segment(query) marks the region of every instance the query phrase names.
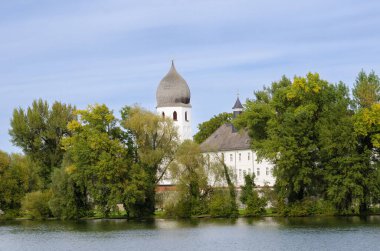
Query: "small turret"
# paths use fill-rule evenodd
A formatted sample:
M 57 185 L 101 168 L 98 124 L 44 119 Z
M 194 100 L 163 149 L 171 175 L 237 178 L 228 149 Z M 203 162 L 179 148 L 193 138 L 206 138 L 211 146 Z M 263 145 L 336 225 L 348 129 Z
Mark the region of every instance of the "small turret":
M 239 96 L 238 96 L 236 101 L 233 107 L 232 106 L 233 114 L 233 118 L 237 118 L 236 117 L 243 112 L 243 107 L 240 101 Z

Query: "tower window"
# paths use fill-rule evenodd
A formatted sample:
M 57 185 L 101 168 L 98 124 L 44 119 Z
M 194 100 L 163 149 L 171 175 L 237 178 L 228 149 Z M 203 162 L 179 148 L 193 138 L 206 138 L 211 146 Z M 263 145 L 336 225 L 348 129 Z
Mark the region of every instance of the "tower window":
M 165 118 L 165 114 L 166 113 L 162 112 L 162 117 Z
M 173 120 L 176 121 L 177 121 L 177 113 L 175 110 L 173 113 Z
M 188 121 L 187 110 L 185 113 L 185 121 Z
M 257 168 L 257 176 L 260 176 L 260 168 Z

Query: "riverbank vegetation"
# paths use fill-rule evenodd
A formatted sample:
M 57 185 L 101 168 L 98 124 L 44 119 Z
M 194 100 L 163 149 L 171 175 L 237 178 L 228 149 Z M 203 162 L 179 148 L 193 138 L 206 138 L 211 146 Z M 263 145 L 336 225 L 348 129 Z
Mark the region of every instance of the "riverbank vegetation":
M 308 74 L 304 77 L 296 77 L 292 80 L 286 77 L 255 93 L 252 99 L 247 100 L 244 112 L 232 121 L 237 128 L 249 131 L 252 141 L 252 147 L 260 157 L 270 160 L 274 164 L 275 188 L 255 188 L 254 176 L 246 175 L 244 187 L 235 187 L 235 175 L 225 164 L 221 156 L 214 161 L 202 154 L 198 145 L 220 125 L 231 120 L 230 114 L 221 114 L 201 124 L 195 142 L 189 141 L 180 142 L 172 121 L 137 106 L 127 106 L 122 109 L 118 119 L 106 105 L 92 105 L 83 110 L 78 110 L 75 106 L 56 102 L 50 106 L 46 101 L 36 99 L 28 109 L 15 108 L 11 121 L 10 133 L 13 144 L 21 148 L 24 154 L 10 154 L 0 151 L 0 218 L 28 217 L 37 219 L 53 217 L 61 219 L 74 219 L 94 217 L 116 217 L 139 218 L 152 217 L 156 212 L 163 217 L 195 217 L 199 216 L 226 217 L 272 215 L 289 216 L 366 214 L 377 212 L 380 198 L 380 84 L 379 77 L 374 73 L 367 74 L 361 71 L 351 92 L 343 83 L 333 84 L 321 79 L 318 74 Z M 162 181 L 176 184 L 175 191 L 157 192 L 157 186 Z

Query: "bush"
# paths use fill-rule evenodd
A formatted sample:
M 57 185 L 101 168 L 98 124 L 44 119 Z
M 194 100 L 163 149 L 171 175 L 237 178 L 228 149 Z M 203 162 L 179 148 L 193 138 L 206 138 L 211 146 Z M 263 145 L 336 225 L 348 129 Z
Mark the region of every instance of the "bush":
M 231 199 L 228 190 L 217 190 L 212 193 L 212 194 L 210 198 L 209 207 L 210 215 L 213 217 L 235 217 L 235 209 L 231 202 Z
M 312 197 L 308 198 L 303 199 L 305 200 L 295 202 L 291 204 L 286 205 L 282 203 L 280 208 L 278 208 L 279 215 L 280 214 L 284 216 L 298 216 L 298 217 L 318 215 L 334 215 L 335 213 L 334 207 L 331 202 L 324 200 Z
M 51 197 L 51 192 L 52 191 L 49 190 L 45 191 L 39 191 L 28 193 L 25 196 L 22 201 L 21 209 L 24 214 L 25 215 L 30 217 L 33 219 L 44 219 L 52 216 L 48 203 Z

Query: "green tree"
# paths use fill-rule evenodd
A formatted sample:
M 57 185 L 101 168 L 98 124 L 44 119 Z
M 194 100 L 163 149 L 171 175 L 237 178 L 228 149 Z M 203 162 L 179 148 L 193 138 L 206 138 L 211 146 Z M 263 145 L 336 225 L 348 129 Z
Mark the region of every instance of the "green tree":
M 246 112 L 235 121 L 238 126 L 245 126 L 249 128 L 250 134 L 253 139 L 253 148 L 257 151 L 259 156 L 270 159 L 275 165 L 274 172 L 276 179 L 276 188 L 281 198 L 285 198 L 289 202 L 301 201 L 304 197 L 320 195 L 325 187 L 324 172 L 320 156 L 319 133 L 322 118 L 330 113 L 330 107 L 335 105 L 335 96 L 337 87 L 319 78 L 318 74 L 309 74 L 305 78 L 296 76 L 292 82 L 284 77 L 278 82 L 273 83 L 270 88 L 266 88 L 262 91 L 255 94 L 255 99 L 248 102 Z
M 0 208 L 7 213 L 9 211 L 14 213 L 10 214 L 17 214 L 18 210 L 19 210 L 21 205 L 21 201 L 25 194 L 39 188 L 39 179 L 33 162 L 27 157 L 17 154 L 8 155 L 4 152 L 0 152 Z
M 128 153 L 127 144 L 127 135 L 122 132 L 121 128 L 117 126 L 117 121 L 112 112 L 104 105 L 89 106 L 87 110 L 77 110 L 78 120 L 74 120 L 69 123 L 68 128 L 72 136 L 64 138 L 62 141 L 63 145 L 69 159 L 66 170 L 74 180 L 76 185 L 80 188 L 83 194 L 87 194 L 103 215 L 107 216 L 112 210 L 116 210 L 117 203 L 121 203 L 120 199 L 123 192 L 123 185 L 127 179 L 131 164 L 131 158 Z
M 9 132 L 13 144 L 21 148 L 25 154 L 38 164 L 39 168 L 39 174 L 42 178 L 44 187 L 46 188 L 50 182 L 50 175 L 53 168 L 62 166 L 61 165 L 64 152 L 60 144 L 60 140 L 64 137 L 69 136 L 70 132 L 67 128 L 68 123 L 75 119 L 74 111 L 75 107 L 57 102 L 54 103 L 50 108 L 47 102 L 40 99 L 33 101 L 32 105 L 25 110 L 21 108 L 13 110 L 13 116 L 11 120 L 11 128 Z
M 185 140 L 179 147 L 175 155 L 175 159 L 171 164 L 169 168 L 172 181 L 176 184 L 178 196 L 177 201 L 173 214 L 180 217 L 190 217 L 193 215 L 199 215 L 207 212 L 207 198 L 209 189 L 208 182 L 208 177 L 205 170 L 205 160 L 200 150 L 199 145 L 189 140 Z
M 139 212 L 143 216 L 148 216 L 153 214 L 155 210 L 155 204 L 156 186 L 164 176 L 170 164 L 174 159 L 174 155 L 178 147 L 179 140 L 177 131 L 170 119 L 159 116 L 139 107 L 125 107 L 122 111 L 123 125 L 132 139 L 133 145 L 133 152 L 134 164 L 144 171 L 137 176 L 144 177 L 144 200 L 139 203 L 135 204 L 135 212 Z
M 194 141 L 199 144 L 200 144 L 204 141 L 214 132 L 222 125 L 226 123 L 231 121 L 232 117 L 232 115 L 233 114 L 224 112 L 217 115 L 216 115 L 209 120 L 199 124 L 198 126 L 198 130 L 199 130 L 194 136 Z
M 85 216 L 89 216 L 90 204 L 87 200 L 87 194 L 85 185 L 79 182 L 80 177 L 76 177 L 76 174 L 72 173 L 71 166 L 62 168 L 58 168 L 53 171 L 51 188 L 52 196 L 49 202 L 49 207 L 53 215 L 58 218 L 63 219 L 78 219 Z
M 357 75 L 356 81 L 354 85 L 353 94 L 356 104 L 359 108 L 369 108 L 373 104 L 380 101 L 380 80 L 378 76 L 376 75 L 374 71 L 373 71 L 367 75 L 363 70 Z
M 245 182 L 244 186 L 242 186 L 240 201 L 245 205 L 246 205 L 245 211 L 245 215 L 250 216 L 257 216 L 261 215 L 265 213 L 265 208 L 267 203 L 266 198 L 262 197 L 260 199 L 258 192 L 253 188 L 255 188 L 254 179 L 254 175 L 252 176 L 248 174 L 244 177 Z
M 43 191 L 37 191 L 29 193 L 26 194 L 22 201 L 22 210 L 26 216 L 28 216 L 32 218 L 33 219 L 43 219 L 47 218 L 51 216 L 51 212 L 49 208 L 48 201 L 50 200 L 51 196 L 51 192 L 50 190 L 47 190 Z

